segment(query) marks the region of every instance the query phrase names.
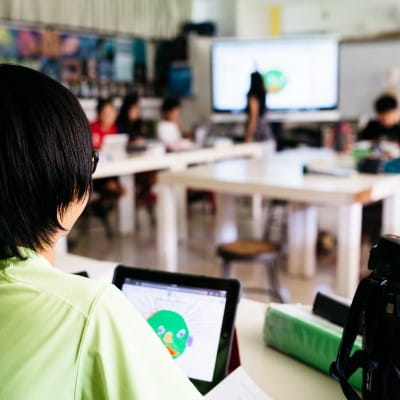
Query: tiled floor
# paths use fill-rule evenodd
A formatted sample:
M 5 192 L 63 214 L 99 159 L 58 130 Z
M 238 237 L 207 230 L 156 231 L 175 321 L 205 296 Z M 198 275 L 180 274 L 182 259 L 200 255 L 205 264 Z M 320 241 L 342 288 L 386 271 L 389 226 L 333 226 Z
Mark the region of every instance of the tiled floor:
M 138 213 L 139 228 L 135 234 L 120 236 L 116 233 L 113 239 L 107 241 L 102 227 L 97 219 L 91 217 L 89 233 L 84 234 L 80 232 L 79 223 L 71 234 L 76 247 L 71 251 L 76 254 L 103 260 L 115 261 L 130 266 L 149 268 L 157 268 L 157 258 L 156 235 L 155 229 L 151 225 L 144 209 L 140 209 Z M 215 254 L 215 247 L 213 241 L 214 217 L 202 207 L 192 207 L 189 222 L 189 243 L 181 244 L 179 250 L 179 271 L 190 273 L 218 276 L 220 263 Z M 310 280 L 297 277 L 288 276 L 285 270 L 285 259 L 283 258 L 280 264 L 280 272 L 282 292 L 285 299 L 291 302 L 311 303 L 317 291 L 332 293 L 334 289 L 335 266 L 335 255 L 334 250 L 331 254 L 318 258 L 318 271 L 316 277 Z M 238 264 L 233 266 L 232 276 L 240 280 L 245 287 L 267 287 L 268 281 L 262 264 Z M 242 203 L 238 212 L 239 232 L 242 237 L 249 237 L 251 230 L 251 221 L 249 207 Z M 269 301 L 269 297 L 263 294 L 255 293 L 244 293 L 247 297 L 262 301 Z M 116 232 L 116 215 L 112 215 L 112 223 Z

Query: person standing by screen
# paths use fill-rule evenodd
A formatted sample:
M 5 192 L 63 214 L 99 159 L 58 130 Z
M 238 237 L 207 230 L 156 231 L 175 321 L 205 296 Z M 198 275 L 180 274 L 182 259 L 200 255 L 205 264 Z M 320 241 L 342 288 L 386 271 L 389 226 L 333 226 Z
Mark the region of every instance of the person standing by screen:
M 261 142 L 273 139 L 273 136 L 271 128 L 267 119 L 266 94 L 267 94 L 263 78 L 259 72 L 255 71 L 250 75 L 250 88 L 247 97 L 247 105 L 246 110 L 248 117 L 245 134 L 245 142 Z

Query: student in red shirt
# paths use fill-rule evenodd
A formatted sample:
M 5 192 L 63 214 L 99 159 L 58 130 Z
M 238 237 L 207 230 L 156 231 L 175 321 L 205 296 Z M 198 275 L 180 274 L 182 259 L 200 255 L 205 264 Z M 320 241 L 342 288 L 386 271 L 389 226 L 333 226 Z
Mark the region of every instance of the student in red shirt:
M 119 182 L 118 177 L 109 177 L 111 178 L 95 179 L 93 183 L 93 191 L 98 194 L 98 198 L 92 202 L 92 207 L 94 214 L 102 220 L 105 226 L 107 236 L 111 238 L 112 232 L 108 220 L 108 214 L 114 207 L 119 198 L 125 193 L 125 189 Z M 101 149 L 103 141 L 105 135 L 116 134 L 117 132 L 117 127 L 115 123 L 117 115 L 115 107 L 111 98 L 99 99 L 97 106 L 97 119 L 91 125 L 93 148 L 96 150 Z
M 117 134 L 117 127 L 115 123 L 117 115 L 115 107 L 111 98 L 104 99 L 100 98 L 98 102 L 96 110 L 97 112 L 97 119 L 91 123 L 92 138 L 93 142 L 93 147 L 97 150 L 101 148 L 103 141 L 104 135 Z

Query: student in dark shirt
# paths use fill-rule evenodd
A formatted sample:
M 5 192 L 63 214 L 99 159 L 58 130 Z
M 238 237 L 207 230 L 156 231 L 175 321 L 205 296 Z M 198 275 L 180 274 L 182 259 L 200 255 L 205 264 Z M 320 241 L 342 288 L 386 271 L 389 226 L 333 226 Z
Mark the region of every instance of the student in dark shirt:
M 400 131 L 399 116 L 398 103 L 395 97 L 388 95 L 383 95 L 377 99 L 375 103 L 375 108 L 377 119 L 369 121 L 367 125 L 359 134 L 359 140 L 370 140 L 376 142 L 378 142 L 383 139 L 400 142 Z
M 373 142 L 373 149 L 375 146 L 379 147 L 379 142 L 384 139 L 391 141 L 400 143 L 400 129 L 398 103 L 395 97 L 388 95 L 381 95 L 375 102 L 376 120 L 371 120 L 364 129 L 359 134 L 359 140 L 369 140 Z M 369 239 L 371 244 L 375 244 L 380 236 L 382 225 L 382 201 L 363 206 L 362 231 Z
M 124 99 L 120 109 L 118 117 L 116 123 L 118 128 L 118 132 L 128 134 L 129 136 L 129 145 L 132 146 L 136 145 L 140 145 L 144 143 L 144 139 L 142 133 L 141 114 L 140 116 L 139 100 L 138 96 L 134 93 L 127 95 Z

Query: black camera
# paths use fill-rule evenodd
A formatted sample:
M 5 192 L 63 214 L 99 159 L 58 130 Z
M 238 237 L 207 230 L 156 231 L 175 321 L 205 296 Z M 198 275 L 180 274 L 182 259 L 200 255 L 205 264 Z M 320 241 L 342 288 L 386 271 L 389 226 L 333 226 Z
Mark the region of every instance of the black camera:
M 400 398 L 400 236 L 390 235 L 384 235 L 371 250 L 368 267 L 372 272 L 369 276 L 361 281 L 358 287 L 352 303 L 344 330 L 336 361 L 331 366 L 331 375 L 340 382 L 343 392 L 348 400 L 379 400 L 392 400 Z M 354 390 L 348 382 L 349 377 L 359 368 L 363 369 L 362 397 Z M 363 337 L 363 349 L 351 354 L 353 344 L 360 329 Z

